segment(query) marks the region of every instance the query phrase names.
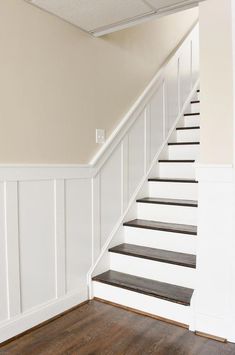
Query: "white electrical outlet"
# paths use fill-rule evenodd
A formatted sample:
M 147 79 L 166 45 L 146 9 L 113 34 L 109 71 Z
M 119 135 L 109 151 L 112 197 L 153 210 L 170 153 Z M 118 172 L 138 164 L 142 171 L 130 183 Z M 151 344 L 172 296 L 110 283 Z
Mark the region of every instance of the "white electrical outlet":
M 96 143 L 101 144 L 105 143 L 105 130 L 103 129 L 96 129 Z

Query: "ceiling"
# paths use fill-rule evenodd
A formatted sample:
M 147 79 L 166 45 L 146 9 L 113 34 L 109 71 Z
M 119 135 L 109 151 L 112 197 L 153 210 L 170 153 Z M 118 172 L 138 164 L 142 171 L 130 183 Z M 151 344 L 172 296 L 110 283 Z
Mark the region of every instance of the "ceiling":
M 137 24 L 153 17 L 158 17 L 195 6 L 197 6 L 199 2 L 205 0 L 25 0 L 30 3 L 58 16 L 63 19 L 96 36 L 100 36 L 104 34 L 108 33 Z

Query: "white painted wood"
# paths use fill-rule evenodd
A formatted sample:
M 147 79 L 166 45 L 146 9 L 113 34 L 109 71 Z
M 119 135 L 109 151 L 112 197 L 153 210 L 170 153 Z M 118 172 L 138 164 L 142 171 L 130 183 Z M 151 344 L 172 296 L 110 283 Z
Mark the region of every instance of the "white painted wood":
M 192 103 L 191 106 L 191 110 L 189 110 L 193 113 L 197 113 L 200 112 L 200 103 Z
M 159 177 L 172 178 L 186 178 L 195 179 L 195 164 L 193 163 L 159 163 L 158 166 Z
M 92 178 L 91 186 L 92 210 L 92 261 L 94 264 L 100 254 L 101 248 L 101 240 L 100 219 L 100 178 L 99 174 Z
M 193 207 L 173 206 L 169 205 L 165 205 L 145 203 L 138 203 L 138 212 L 137 217 L 140 219 L 165 222 L 174 223 L 194 225 L 197 225 L 197 208 Z
M 76 290 L 76 292 L 70 293 L 60 299 L 49 301 L 46 303 L 21 314 L 7 321 L 0 323 L 0 343 L 9 339 L 47 320 L 56 316 L 61 313 L 87 300 L 88 296 L 87 289 L 88 288 L 83 286 Z
M 199 155 L 200 145 L 175 145 L 171 146 L 168 146 L 168 158 L 171 159 L 182 159 L 197 160 Z
M 54 180 L 54 192 L 55 214 L 55 252 L 56 256 L 55 257 L 56 266 L 55 270 L 56 274 L 56 294 L 57 298 L 63 297 L 66 292 L 66 284 L 65 255 L 66 251 L 65 238 L 65 184 L 64 180 Z
M 180 322 L 185 324 L 189 324 L 191 319 L 191 311 L 190 307 L 183 306 L 178 304 L 166 301 L 149 296 L 123 289 L 108 285 L 103 284 L 98 282 L 93 282 L 93 292 L 96 297 L 118 304 L 128 307 L 136 309 L 144 312 L 162 317 Z
M 129 201 L 139 184 L 145 173 L 145 135 L 144 137 L 145 131 L 145 111 L 144 111 L 133 126 L 130 132 L 128 139 L 128 153 L 129 151 L 128 160 L 128 166 L 129 164 L 128 175 L 129 179 L 128 184 L 128 193 L 129 191 L 128 201 Z
M 185 44 L 184 48 L 180 57 L 179 67 L 180 73 L 180 87 L 181 107 L 185 102 L 189 91 L 190 91 L 192 83 L 191 78 L 191 41 L 186 44 Z
M 91 220 L 92 222 L 91 193 L 91 182 L 88 180 L 67 180 L 65 193 L 66 197 L 66 274 L 67 282 L 66 287 L 67 293 L 75 290 L 80 286 L 86 285 L 87 272 L 92 264 L 92 227 Z
M 196 270 L 191 268 L 174 265 L 135 257 L 114 253 L 110 253 L 110 266 L 111 270 L 130 274 L 136 276 L 142 277 L 153 280 L 158 281 L 164 282 L 177 285 L 184 287 L 195 288 L 195 276 Z
M 168 198 L 182 199 L 197 200 L 198 196 L 198 185 L 194 183 L 186 183 L 160 182 L 149 182 L 149 197 L 153 197 Z
M 100 206 L 101 240 L 101 247 L 103 246 L 107 238 L 111 232 L 118 220 L 121 216 L 122 204 L 122 185 L 121 150 L 121 146 L 118 146 L 112 156 L 107 162 L 102 169 L 100 175 Z
M 188 130 L 177 130 L 176 137 L 176 141 L 179 142 L 188 142 L 192 141 L 199 142 L 200 140 L 200 129 L 195 129 L 191 130 L 192 129 Z
M 196 249 L 197 237 L 195 236 L 185 234 L 175 233 L 145 229 L 129 227 L 124 227 L 125 235 L 125 243 L 133 244 L 160 249 L 172 251 L 192 254 L 196 254 Z
M 34 181 L 32 182 L 20 182 L 19 185 L 19 238 L 20 244 L 19 248 L 20 254 L 20 270 L 22 306 L 22 311 L 24 312 L 56 298 L 56 269 L 55 236 L 54 193 L 54 185 L 53 181 Z
M 149 105 L 150 123 L 150 160 L 152 161 L 157 153 L 160 147 L 165 136 L 164 119 L 164 83 L 162 82 L 154 95 L 151 100 Z
M 8 301 L 8 284 L 7 251 L 7 240 L 5 230 L 5 203 L 4 188 L 4 184 L 0 182 L 0 322 L 1 322 L 7 319 L 9 314 Z
M 183 126 L 188 127 L 196 126 L 200 126 L 200 116 L 186 116 L 184 120 L 184 122 Z
M 9 317 L 13 317 L 18 315 L 21 311 L 22 304 L 21 303 L 21 293 L 22 289 L 20 285 L 20 275 L 19 234 L 18 206 L 18 184 L 15 182 L 8 182 L 4 184 L 5 194 L 5 234 L 7 250 L 7 270 L 8 302 L 8 307 Z
M 178 60 L 174 60 L 176 61 L 172 62 L 167 71 L 166 76 L 166 134 L 168 134 L 179 112 L 179 103 L 178 101 L 179 97 L 178 88 L 179 90 L 178 83 L 178 79 L 179 81 L 178 74 L 179 70 L 178 65 Z M 188 91 L 187 94 L 188 96 Z

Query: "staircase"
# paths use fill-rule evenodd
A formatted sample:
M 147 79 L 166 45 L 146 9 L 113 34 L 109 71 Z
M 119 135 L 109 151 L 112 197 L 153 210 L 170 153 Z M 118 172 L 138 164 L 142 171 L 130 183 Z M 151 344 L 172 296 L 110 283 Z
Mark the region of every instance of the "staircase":
M 198 90 L 186 114 L 182 117 L 157 165 L 157 176 L 148 180 L 149 196 L 137 200 L 137 218 L 124 223 L 125 235 L 125 243 L 109 249 L 110 263 L 110 270 L 93 277 L 93 291 L 95 297 L 180 323 L 186 325 L 192 324 L 193 310 L 193 296 L 195 285 L 196 253 L 197 219 L 197 182 L 195 178 L 195 161 L 198 155 L 200 140 L 200 91 Z

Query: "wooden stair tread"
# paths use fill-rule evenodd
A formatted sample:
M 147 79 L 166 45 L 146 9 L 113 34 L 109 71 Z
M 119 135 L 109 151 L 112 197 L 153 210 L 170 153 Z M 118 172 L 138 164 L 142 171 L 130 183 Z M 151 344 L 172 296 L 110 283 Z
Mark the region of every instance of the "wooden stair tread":
M 128 290 L 139 293 L 158 298 L 186 306 L 189 306 L 193 292 L 193 290 L 189 288 L 174 285 L 157 281 L 118 272 L 110 270 L 92 278 L 94 282 L 95 281 L 110 285 L 115 287 L 119 287 Z
M 167 159 L 163 159 L 158 161 L 160 163 L 195 163 L 195 160 L 173 160 Z
M 200 103 L 200 100 L 195 100 L 191 101 L 191 104 L 196 104 Z
M 176 233 L 192 235 L 197 235 L 197 226 L 192 225 L 188 225 L 171 223 L 162 222 L 158 221 L 154 221 L 138 219 L 134 219 L 134 220 L 124 223 L 123 225 L 129 227 L 146 229 L 155 230 L 166 232 Z
M 151 178 L 147 180 L 150 182 L 162 182 L 179 183 L 198 183 L 198 181 L 190 179 L 174 178 Z
M 140 203 L 158 204 L 165 205 L 181 206 L 190 207 L 198 207 L 198 201 L 192 200 L 175 199 L 163 198 L 159 198 L 145 197 L 147 198 L 138 199 L 137 202 Z
M 200 145 L 200 142 L 171 142 L 167 144 L 169 145 L 167 146 L 171 146 L 186 145 Z
M 200 129 L 200 126 L 193 126 L 189 127 L 177 127 L 176 130 L 189 130 Z
M 201 114 L 198 112 L 194 112 L 196 113 L 187 113 L 183 115 L 187 117 L 190 116 L 198 116 Z
M 109 252 L 121 254 L 156 261 L 171 264 L 192 268 L 196 268 L 196 256 L 191 254 L 182 253 L 159 249 L 158 249 L 130 244 L 124 243 L 109 249 Z

